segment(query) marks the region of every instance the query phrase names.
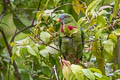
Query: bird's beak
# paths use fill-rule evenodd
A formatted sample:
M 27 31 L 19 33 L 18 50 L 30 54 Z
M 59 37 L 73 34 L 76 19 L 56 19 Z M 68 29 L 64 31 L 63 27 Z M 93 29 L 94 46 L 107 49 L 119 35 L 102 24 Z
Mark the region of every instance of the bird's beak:
M 61 22 L 61 19 L 59 18 L 55 21 L 57 22 Z

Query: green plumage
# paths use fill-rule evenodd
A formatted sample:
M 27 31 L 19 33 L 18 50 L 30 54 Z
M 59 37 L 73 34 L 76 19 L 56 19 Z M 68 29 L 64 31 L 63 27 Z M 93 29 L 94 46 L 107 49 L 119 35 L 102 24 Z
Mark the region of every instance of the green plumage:
M 64 23 L 65 22 L 63 26 L 64 28 L 64 32 L 61 32 L 61 37 L 62 37 L 61 41 L 62 39 L 61 43 L 62 41 L 61 50 L 63 54 L 66 59 L 71 61 L 73 63 L 80 63 L 78 62 L 82 59 L 83 51 L 83 43 L 82 45 L 83 42 L 81 34 L 81 32 L 80 28 L 77 24 L 74 19 L 71 15 L 66 15 L 65 13 L 65 16 L 69 16 L 68 17 L 64 19 Z M 67 26 L 72 26 L 77 27 L 71 30 L 68 29 Z

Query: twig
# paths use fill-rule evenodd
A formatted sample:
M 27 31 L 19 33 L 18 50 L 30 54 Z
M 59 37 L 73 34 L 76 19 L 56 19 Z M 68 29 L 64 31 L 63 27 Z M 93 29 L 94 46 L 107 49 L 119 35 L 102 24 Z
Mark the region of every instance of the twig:
M 53 67 L 53 68 L 56 79 L 57 80 L 59 80 L 58 77 L 56 66 L 55 64 Z
M 30 26 L 26 27 L 25 25 L 25 27 L 21 29 L 12 36 L 14 37 L 12 37 L 10 42 L 13 42 L 15 37 L 20 33 L 26 30 L 27 30 L 32 27 L 35 26 L 34 24 L 36 17 L 36 15 L 33 19 L 33 20 Z M 11 11 L 16 18 L 20 20 L 19 21 L 23 23 L 14 13 L 11 8 Z M 40 0 L 40 2 L 39 2 L 37 10 L 39 10 L 41 2 L 42 1 Z
M 8 72 L 8 80 L 10 80 L 10 63 L 9 61 Z
M 11 58 L 12 54 L 12 51 L 10 46 L 8 42 L 4 32 L 2 31 L 4 30 L 0 30 L 0 31 L 2 35 L 7 48 L 8 52 Z M 5 1 L 7 0 L 3 0 L 3 8 L 4 8 L 1 14 L 0 15 L 0 23 L 2 19 L 5 14 L 5 13 L 7 10 L 8 6 L 8 2 L 6 2 L 10 0 Z M 18 70 L 18 68 L 16 64 L 15 59 L 13 62 L 13 66 L 15 70 L 15 75 L 16 75 L 18 80 L 21 80 L 21 78 L 20 74 Z M 8 80 L 9 78 L 9 73 L 8 75 Z M 8 72 L 9 72 L 9 71 L 8 70 Z
M 28 29 L 32 27 L 36 25 L 33 25 L 33 22 L 32 25 L 31 25 L 27 27 L 26 26 L 20 30 L 18 31 L 20 32 L 15 33 L 11 39 L 11 42 L 13 42 L 15 37 L 17 37 L 15 36 L 19 34 L 19 33 L 24 31 L 27 30 L 33 34 L 34 36 L 35 37 L 39 39 L 43 44 L 48 46 L 58 51 L 60 51 L 60 50 L 54 47 L 47 44 L 35 34 L 33 33 L 34 32 Z M 17 14 L 16 16 L 12 10 L 13 15 L 21 22 L 22 22 L 17 16 Z
M 31 32 L 34 36 L 35 37 L 39 39 L 42 43 L 43 44 L 52 48 L 58 51 L 60 51 L 60 50 L 52 46 L 47 44 L 35 34 L 31 31 Z
M 15 36 L 22 32 L 26 30 L 30 31 L 34 36 L 35 37 L 37 37 L 43 44 L 48 46 L 58 51 L 60 51 L 60 50 L 52 46 L 47 44 L 35 34 L 30 30 L 28 29 L 30 28 L 36 25 L 34 25 L 35 18 L 34 16 L 34 18 L 31 25 L 27 27 L 26 26 L 14 34 L 13 37 L 12 37 L 10 42 L 13 42 L 15 37 L 17 37 Z M 20 20 L 19 21 L 23 23 L 17 16 L 18 15 L 15 15 L 13 11 L 12 12 L 12 8 L 11 11 L 16 18 Z M 39 2 L 38 10 L 39 10 L 40 4 L 42 2 Z M 41 1 L 42 0 L 40 0 L 40 1 Z
M 11 39 L 10 43 L 11 42 L 13 42 L 15 37 L 20 33 L 36 25 L 29 25 L 31 26 L 25 27 L 21 29 L 17 32 L 17 30 Z
M 69 5 L 77 6 L 81 8 L 85 8 L 86 7 L 82 7 L 79 5 L 74 4 L 70 3 L 67 3 L 63 4 L 55 8 L 52 13 L 53 13 L 58 9 L 64 6 Z
M 2 35 L 7 48 L 8 52 L 11 58 L 12 54 L 12 51 L 10 45 L 9 45 L 6 37 L 4 32 L 1 30 L 0 31 Z M 21 80 L 21 78 L 20 74 L 18 70 L 18 68 L 16 64 L 15 59 L 13 62 L 13 66 L 15 70 L 15 75 L 16 75 L 18 80 Z
M 34 74 L 33 76 L 34 72 L 33 74 L 34 66 L 34 62 L 32 60 L 32 68 L 31 72 L 32 78 L 33 80 Z

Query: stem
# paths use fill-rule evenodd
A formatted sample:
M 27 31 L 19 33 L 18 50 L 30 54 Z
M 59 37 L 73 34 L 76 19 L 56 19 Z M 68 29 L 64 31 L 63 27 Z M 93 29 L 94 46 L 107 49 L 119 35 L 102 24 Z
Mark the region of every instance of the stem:
M 105 62 L 104 58 L 97 58 L 96 56 L 96 60 L 98 69 L 100 69 L 103 74 L 105 75 L 105 71 L 104 66 Z
M 57 72 L 56 65 L 54 65 L 53 68 L 56 79 L 56 80 L 60 80 L 58 78 Z
M 119 64 L 118 65 L 118 69 L 120 69 L 120 36 L 118 36 L 117 39 L 116 51 L 115 60 L 115 65 Z M 116 70 L 116 67 L 115 68 Z

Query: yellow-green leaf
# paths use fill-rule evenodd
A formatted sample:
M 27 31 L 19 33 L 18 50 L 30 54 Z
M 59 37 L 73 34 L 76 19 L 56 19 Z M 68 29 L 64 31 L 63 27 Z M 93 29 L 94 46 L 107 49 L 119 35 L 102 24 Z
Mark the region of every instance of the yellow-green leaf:
M 113 16 L 114 18 L 117 14 L 117 10 L 118 12 L 120 0 L 115 0 L 115 3 L 113 12 Z
M 70 75 L 71 71 L 70 67 L 64 64 L 63 67 L 62 72 L 65 79 L 66 80 L 70 80 Z
M 72 0 L 72 3 L 74 11 L 79 15 L 80 13 L 80 11 L 85 14 L 85 11 L 84 4 L 81 4 L 80 5 L 79 0 Z
M 85 76 L 91 80 L 95 80 L 95 77 L 93 73 L 88 69 L 82 69 L 83 72 Z
M 71 67 L 71 69 L 73 73 L 78 80 L 81 79 L 79 80 L 84 80 L 84 75 L 82 71 L 83 67 L 79 65 L 72 64 Z
M 34 56 L 37 56 L 37 53 L 33 50 L 35 49 L 31 48 L 31 46 L 27 45 L 29 46 L 26 46 L 29 53 Z
M 114 45 L 113 41 L 109 39 L 109 40 L 103 42 L 104 46 L 104 50 L 112 56 L 113 56 L 113 53 Z
M 94 10 L 98 5 L 101 1 L 102 0 L 94 0 L 93 2 L 89 4 L 87 9 L 86 12 L 86 16 L 88 13 L 89 12 L 94 11 Z

